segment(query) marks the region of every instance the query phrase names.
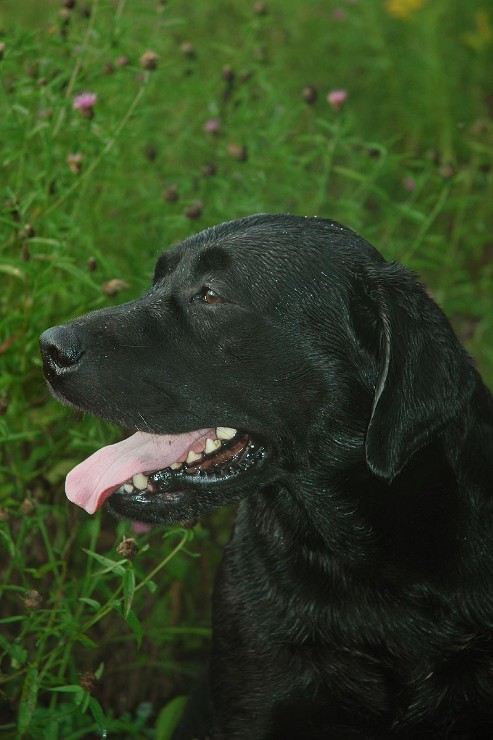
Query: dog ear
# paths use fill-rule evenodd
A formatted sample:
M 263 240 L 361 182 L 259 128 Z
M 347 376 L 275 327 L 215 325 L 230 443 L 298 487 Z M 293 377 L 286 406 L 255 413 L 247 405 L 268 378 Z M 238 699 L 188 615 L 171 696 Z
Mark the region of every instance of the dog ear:
M 394 263 L 378 263 L 366 270 L 367 288 L 379 316 L 381 333 L 380 366 L 371 416 L 366 435 L 366 457 L 368 466 L 376 475 L 390 481 L 399 473 L 410 458 L 436 433 L 459 414 L 472 394 L 476 376 L 473 362 L 457 339 L 445 315 L 406 268 Z

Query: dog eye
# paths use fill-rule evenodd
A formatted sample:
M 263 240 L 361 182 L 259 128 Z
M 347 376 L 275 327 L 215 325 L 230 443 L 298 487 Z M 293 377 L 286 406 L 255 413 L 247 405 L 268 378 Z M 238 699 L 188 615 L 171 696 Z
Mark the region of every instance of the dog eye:
M 216 292 L 210 288 L 205 287 L 195 296 L 195 300 L 200 300 L 206 303 L 211 304 L 218 304 L 223 302 L 223 298 Z

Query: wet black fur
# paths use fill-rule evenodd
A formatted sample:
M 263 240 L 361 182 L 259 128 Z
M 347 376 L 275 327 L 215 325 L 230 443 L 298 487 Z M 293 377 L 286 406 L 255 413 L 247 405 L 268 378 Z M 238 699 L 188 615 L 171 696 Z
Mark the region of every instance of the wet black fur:
M 42 340 L 46 375 L 61 400 L 133 429 L 165 433 L 222 425 L 245 429 L 264 443 L 269 457 L 257 471 L 215 490 L 188 490 L 177 504 L 109 500 L 119 513 L 143 521 L 166 522 L 190 518 L 223 503 L 241 498 L 235 530 L 218 574 L 213 600 L 213 641 L 210 676 L 196 692 L 177 736 L 180 740 L 208 737 L 218 740 L 409 740 L 422 739 L 490 740 L 493 736 L 493 407 L 491 396 L 441 311 L 405 267 L 386 262 L 373 247 L 345 227 L 320 219 L 259 215 L 211 228 L 166 252 L 158 259 L 153 287 L 140 300 L 99 311 L 55 329 Z M 211 306 L 201 298 L 206 285 L 225 299 Z

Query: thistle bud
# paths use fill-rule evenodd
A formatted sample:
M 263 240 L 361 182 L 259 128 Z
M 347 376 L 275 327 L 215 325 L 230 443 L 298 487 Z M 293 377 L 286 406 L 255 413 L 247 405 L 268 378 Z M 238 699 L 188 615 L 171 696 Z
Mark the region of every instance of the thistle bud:
M 24 606 L 30 611 L 35 611 L 41 607 L 43 600 L 41 595 L 38 591 L 34 590 L 28 590 L 25 594 L 23 600 Z
M 152 51 L 148 50 L 142 54 L 139 61 L 140 65 L 143 69 L 150 70 L 156 70 L 157 66 L 159 55 Z
M 133 538 L 123 537 L 116 549 L 117 554 L 124 558 L 130 560 L 134 559 L 138 551 L 138 546 L 136 540 Z

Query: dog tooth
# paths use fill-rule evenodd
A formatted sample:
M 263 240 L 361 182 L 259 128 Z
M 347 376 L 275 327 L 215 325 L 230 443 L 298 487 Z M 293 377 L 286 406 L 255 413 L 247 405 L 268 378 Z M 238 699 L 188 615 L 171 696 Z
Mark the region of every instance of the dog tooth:
M 133 484 L 137 489 L 142 490 L 146 489 L 148 486 L 148 478 L 143 473 L 139 473 L 135 475 L 132 477 Z
M 201 459 L 202 457 L 201 453 L 197 453 L 192 450 L 190 450 L 185 461 L 189 464 L 197 461 Z
M 225 427 L 217 427 L 216 431 L 216 435 L 218 439 L 223 440 L 229 440 L 233 438 L 237 434 L 237 430 L 233 428 Z
M 176 463 L 172 463 L 169 467 L 173 470 L 177 470 L 181 468 L 182 468 L 183 463 L 179 462 L 174 462 Z
M 210 454 L 212 453 L 221 447 L 221 443 L 220 439 L 212 439 L 208 438 L 206 441 L 205 446 L 205 452 L 206 454 Z
M 132 484 L 128 483 L 125 483 L 123 487 L 124 491 L 128 493 L 132 493 L 134 491 L 134 487 Z

